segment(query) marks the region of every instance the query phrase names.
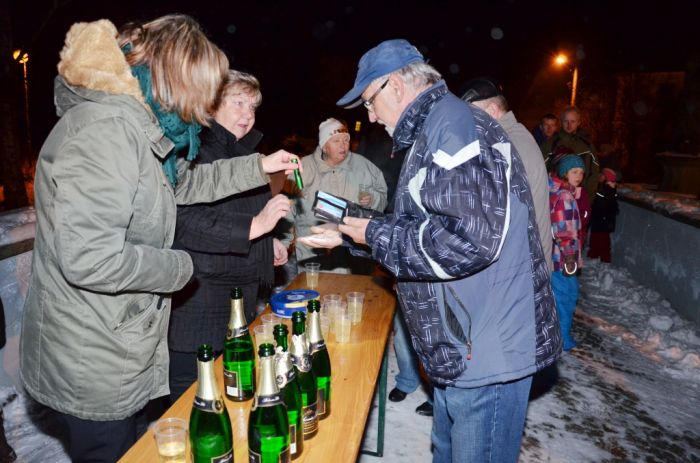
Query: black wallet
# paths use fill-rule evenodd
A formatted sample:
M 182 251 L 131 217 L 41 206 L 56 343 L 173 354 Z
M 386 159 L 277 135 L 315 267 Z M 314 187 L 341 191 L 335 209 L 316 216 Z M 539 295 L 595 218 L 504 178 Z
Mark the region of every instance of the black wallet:
M 338 224 L 343 224 L 343 218 L 347 216 L 361 218 L 380 218 L 384 216 L 381 212 L 368 208 L 363 207 L 358 204 L 337 196 L 321 191 L 317 190 L 312 208 L 315 217 L 326 221 Z

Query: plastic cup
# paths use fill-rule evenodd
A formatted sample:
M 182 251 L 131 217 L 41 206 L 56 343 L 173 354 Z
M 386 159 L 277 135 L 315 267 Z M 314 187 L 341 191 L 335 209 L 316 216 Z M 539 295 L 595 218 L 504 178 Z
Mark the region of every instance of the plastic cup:
M 346 294 L 348 311 L 351 315 L 353 325 L 360 323 L 362 319 L 363 309 L 364 293 L 360 292 L 350 292 Z
M 314 289 L 318 287 L 319 276 L 320 270 L 320 263 L 313 262 L 304 264 L 306 273 L 306 279 L 307 285 L 309 289 Z
M 187 435 L 188 425 L 186 421 L 181 418 L 172 417 L 158 420 L 153 424 L 152 428 L 155 436 L 159 457 L 160 463 L 186 463 L 187 459 Z
M 337 306 L 342 300 L 341 295 L 337 293 L 330 293 L 324 295 L 321 300 L 322 306 L 322 311 L 327 311 L 329 308 Z
M 336 318 L 335 325 L 335 339 L 337 343 L 350 343 L 350 337 L 352 324 L 352 320 L 351 316 L 347 311 L 343 311 L 338 314 Z
M 327 340 L 330 334 L 330 327 L 331 321 L 329 317 L 324 315 L 323 314 L 320 318 L 320 322 L 322 334 L 324 340 Z
M 273 325 L 260 324 L 253 329 L 256 346 L 256 353 L 259 352 L 259 348 L 261 344 L 268 343 L 275 345 L 274 342 L 273 329 Z
M 272 313 L 266 313 L 261 316 L 261 323 L 264 325 L 269 325 L 272 327 L 271 330 L 273 329 L 275 325 L 283 323 L 282 322 L 282 318 Z

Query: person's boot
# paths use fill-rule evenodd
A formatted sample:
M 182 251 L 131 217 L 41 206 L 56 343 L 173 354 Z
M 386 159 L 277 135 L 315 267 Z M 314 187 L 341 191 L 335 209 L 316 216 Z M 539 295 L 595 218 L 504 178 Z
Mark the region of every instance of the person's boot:
M 433 404 L 428 401 L 425 401 L 425 402 L 418 406 L 415 410 L 416 413 L 423 416 L 433 416 Z
M 390 392 L 388 396 L 389 400 L 393 402 L 399 402 L 403 401 L 406 397 L 407 393 L 397 388 L 393 388 Z

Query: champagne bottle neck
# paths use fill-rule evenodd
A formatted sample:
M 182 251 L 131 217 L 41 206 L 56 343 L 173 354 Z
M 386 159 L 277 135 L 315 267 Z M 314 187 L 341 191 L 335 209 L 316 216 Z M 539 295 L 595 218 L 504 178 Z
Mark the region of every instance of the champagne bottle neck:
M 231 299 L 231 309 L 229 322 L 228 327 L 229 334 L 247 326 L 247 322 L 245 318 L 244 312 L 244 308 L 243 299 Z
M 198 382 L 196 394 L 196 397 L 204 401 L 212 401 L 219 400 L 221 395 L 220 395 L 216 381 L 213 367 L 214 363 L 213 361 L 197 361 L 198 372 Z
M 260 367 L 261 373 L 258 382 L 256 393 L 259 397 L 266 397 L 278 395 L 279 391 L 276 380 L 274 360 L 274 356 L 269 356 L 260 358 Z
M 310 343 L 315 344 L 320 343 L 323 339 L 322 333 L 320 325 L 320 317 L 318 312 L 311 312 L 308 316 L 309 327 L 308 338 Z

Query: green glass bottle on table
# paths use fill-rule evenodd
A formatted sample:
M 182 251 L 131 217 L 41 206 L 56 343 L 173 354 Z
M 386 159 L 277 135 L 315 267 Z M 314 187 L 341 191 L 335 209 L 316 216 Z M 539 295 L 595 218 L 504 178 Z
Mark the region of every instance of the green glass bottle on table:
M 214 358 L 212 346 L 204 344 L 199 347 L 197 356 L 198 378 L 197 388 L 193 406 L 190 417 L 189 429 L 192 458 L 192 463 L 233 463 L 233 437 L 230 419 L 221 394 L 217 385 L 213 368 Z
M 288 329 L 286 325 L 280 323 L 274 327 L 273 332 L 277 346 L 277 351 L 275 361 L 275 367 L 277 383 L 284 402 L 287 408 L 287 413 L 290 429 L 290 452 L 293 460 L 302 453 L 303 449 L 302 406 L 301 390 L 291 355 L 288 351 Z
M 225 393 L 228 398 L 234 401 L 243 401 L 251 399 L 254 395 L 255 389 L 255 353 L 254 344 L 245 319 L 242 292 L 241 288 L 234 288 L 231 292 L 231 313 L 224 345 L 223 364 Z
M 274 348 L 272 344 L 264 343 L 259 347 L 260 365 L 260 372 L 255 397 L 249 417 L 248 430 L 249 463 L 287 463 L 291 460 L 290 447 L 290 430 L 286 407 L 277 385 L 274 361 Z
M 316 299 L 308 300 L 307 306 L 308 318 L 307 317 L 309 346 L 312 362 L 312 369 L 316 378 L 318 392 L 317 409 L 317 414 L 320 419 L 324 419 L 330 414 L 331 400 L 331 364 L 328 352 L 322 333 L 320 323 L 320 301 Z
M 309 351 L 309 346 L 305 331 L 305 315 L 303 311 L 295 311 L 292 315 L 292 324 L 293 332 L 291 340 L 291 350 L 292 360 L 297 373 L 297 376 L 301 390 L 302 404 L 302 424 L 304 440 L 307 440 L 315 436 L 318 430 L 317 401 L 317 388 L 316 379 L 312 369 L 311 358 Z

